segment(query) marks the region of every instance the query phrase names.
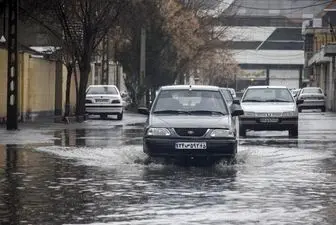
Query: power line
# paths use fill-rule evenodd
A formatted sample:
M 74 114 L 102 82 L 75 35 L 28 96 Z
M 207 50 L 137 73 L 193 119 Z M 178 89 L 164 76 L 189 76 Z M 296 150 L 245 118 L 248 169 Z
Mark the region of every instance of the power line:
M 246 6 L 239 5 L 233 2 L 231 3 L 223 3 L 231 6 L 237 6 L 239 8 L 249 9 L 258 10 L 263 10 L 267 11 L 272 10 L 284 11 L 293 10 L 309 8 L 311 7 L 325 5 L 334 2 L 333 0 L 329 1 L 324 3 L 312 4 L 304 6 L 299 7 L 281 8 L 262 8 Z

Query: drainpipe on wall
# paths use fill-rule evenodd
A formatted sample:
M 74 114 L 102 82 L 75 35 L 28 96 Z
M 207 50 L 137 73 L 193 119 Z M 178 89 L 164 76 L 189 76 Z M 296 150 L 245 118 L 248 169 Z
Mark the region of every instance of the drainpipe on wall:
M 333 111 L 335 112 L 336 111 L 335 100 L 335 96 L 336 92 L 335 88 L 336 76 L 335 71 L 336 73 L 335 57 L 334 55 L 332 58 L 332 89 L 330 97 L 331 104 L 332 110 Z
M 331 110 L 334 111 L 335 111 L 335 103 L 334 99 L 335 91 L 335 65 L 336 67 L 335 62 L 335 56 L 332 56 L 332 66 L 331 81 L 332 81 L 331 84 L 331 88 L 328 101 L 332 104 L 329 105 L 331 106 Z
M 24 64 L 25 66 L 24 59 L 24 53 L 22 53 L 19 58 L 20 58 L 19 63 L 20 64 L 21 62 L 20 72 L 19 70 L 20 76 L 19 74 L 20 86 L 20 90 L 19 92 L 21 93 L 20 98 L 20 108 L 19 106 L 20 112 L 20 120 L 21 122 L 25 122 L 25 111 L 24 113 L 25 107 L 24 108 L 25 104 L 24 105 L 25 98 L 24 100 L 25 92 L 25 88 L 24 82 L 25 84 Z

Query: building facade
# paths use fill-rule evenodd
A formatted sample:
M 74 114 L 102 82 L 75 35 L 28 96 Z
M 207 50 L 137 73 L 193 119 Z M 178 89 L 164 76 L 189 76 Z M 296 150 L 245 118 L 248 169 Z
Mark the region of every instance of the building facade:
M 336 111 L 336 104 L 335 97 L 336 93 L 335 89 L 336 85 L 335 59 L 336 53 L 336 4 L 332 2 L 323 9 L 318 16 L 311 20 L 305 21 L 303 25 L 302 33 L 304 37 L 305 63 L 305 71 L 309 80 L 309 86 L 317 86 L 322 88 L 326 94 L 327 104 L 327 110 Z
M 306 80 L 304 68 L 304 41 L 302 35 L 302 22 L 313 17 L 321 11 L 326 5 L 328 1 L 319 1 L 317 5 L 316 0 L 303 0 L 299 1 L 285 0 L 236 0 L 231 3 L 225 14 L 221 17 L 222 25 L 229 26 L 229 37 L 231 41 L 231 48 L 234 54 L 236 60 L 240 66 L 241 71 L 236 77 L 235 87 L 238 91 L 243 89 L 250 85 L 283 85 L 289 88 L 298 88 L 303 86 Z

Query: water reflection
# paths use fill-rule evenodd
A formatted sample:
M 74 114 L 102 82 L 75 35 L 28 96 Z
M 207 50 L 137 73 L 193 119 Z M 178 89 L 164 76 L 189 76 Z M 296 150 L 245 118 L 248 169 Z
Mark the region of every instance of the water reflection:
M 136 125 L 138 126 L 117 126 L 110 129 L 65 129 L 60 131 L 56 131 L 54 134 L 55 139 L 54 144 L 57 146 L 65 146 L 69 147 L 73 146 L 82 147 L 105 147 L 121 145 L 139 145 L 142 143 L 142 139 L 143 127 Z
M 63 130 L 55 133 L 55 146 L 0 146 L 0 224 L 88 224 L 92 223 L 121 224 L 201 224 L 315 224 L 332 225 L 336 224 L 335 205 L 336 194 L 335 190 L 336 180 L 336 146 L 332 134 L 327 139 L 323 138 L 325 133 L 316 136 L 317 131 L 301 132 L 298 139 L 290 139 L 277 133 L 271 136 L 253 135 L 241 140 L 238 149 L 238 164 L 231 166 L 221 163 L 207 167 L 183 167 L 175 165 L 154 163 L 145 166 L 145 156 L 141 147 L 142 125 L 135 125 L 99 128 Z
M 19 219 L 20 197 L 18 194 L 17 190 L 20 185 L 18 180 L 14 174 L 17 172 L 17 161 L 18 159 L 16 147 L 15 145 L 9 145 L 5 147 L 5 161 L 4 176 L 1 183 L 1 188 L 5 191 L 1 195 L 2 204 L 0 209 L 1 213 L 1 224 L 5 223 L 12 224 L 19 224 Z
M 243 145 L 238 152 L 238 158 L 246 158 L 236 165 L 230 166 L 220 163 L 210 167 L 182 167 L 174 165 L 154 164 L 147 166 L 142 164 L 115 162 L 125 160 L 117 157 L 117 152 L 102 151 L 98 154 L 93 154 L 88 157 L 93 164 L 78 163 L 78 157 L 84 157 L 90 151 L 96 151 L 91 148 L 76 155 L 65 150 L 59 157 L 61 147 L 55 150 L 52 155 L 16 146 L 8 146 L 0 150 L 0 156 L 5 156 L 2 165 L 4 169 L 0 189 L 1 202 L 0 211 L 0 225 L 10 221 L 14 224 L 81 224 L 92 223 L 135 224 L 165 224 L 178 223 L 182 219 L 188 223 L 233 224 L 247 224 L 251 223 L 270 224 L 288 224 L 299 219 L 313 225 L 312 221 L 324 221 L 320 224 L 333 224 L 333 200 L 336 196 L 332 189 L 336 181 L 335 176 L 331 177 L 324 171 L 317 168 L 324 168 L 329 171 L 335 170 L 335 165 L 329 162 L 327 157 L 320 152 L 308 151 L 297 151 L 296 149 L 262 146 L 256 151 L 253 146 Z M 108 156 L 110 165 L 101 162 Z M 330 165 L 322 167 L 322 162 Z M 327 223 L 323 218 L 329 218 Z M 99 154 L 108 154 L 104 157 Z

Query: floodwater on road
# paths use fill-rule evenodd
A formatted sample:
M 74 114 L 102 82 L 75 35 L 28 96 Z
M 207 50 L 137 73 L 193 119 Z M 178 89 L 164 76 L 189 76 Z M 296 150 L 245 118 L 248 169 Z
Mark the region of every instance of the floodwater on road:
M 304 113 L 300 115 L 299 139 L 289 139 L 286 132 L 249 132 L 247 138 L 239 140 L 238 161 L 236 165 L 217 164 L 210 167 L 182 167 L 174 165 L 154 164 L 144 165 L 146 157 L 141 149 L 143 127 L 141 123 L 115 126 L 100 128 L 95 125 L 98 121 L 92 121 L 92 126 L 84 129 L 60 130 L 53 133 L 52 143 L 9 145 L 0 145 L 0 224 L 78 224 L 240 224 L 303 224 L 336 225 L 336 141 L 336 114 Z

